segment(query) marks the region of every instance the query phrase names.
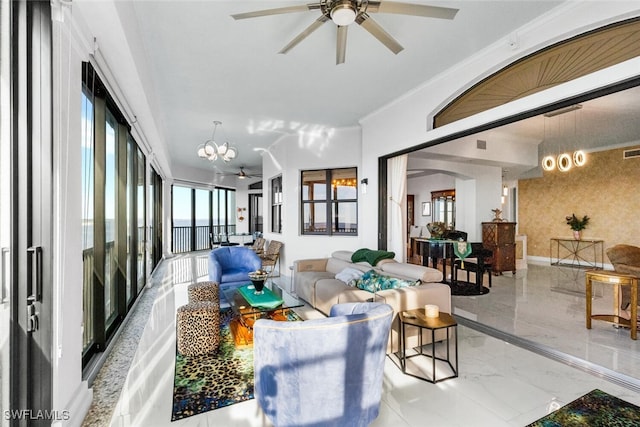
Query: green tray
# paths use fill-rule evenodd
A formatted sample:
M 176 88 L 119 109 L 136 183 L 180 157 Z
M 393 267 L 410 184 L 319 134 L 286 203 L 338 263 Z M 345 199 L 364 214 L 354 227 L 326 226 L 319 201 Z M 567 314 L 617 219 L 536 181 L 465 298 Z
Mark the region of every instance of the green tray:
M 239 288 L 238 290 L 246 301 L 253 307 L 257 308 L 274 309 L 284 303 L 283 299 L 277 296 L 269 289 L 265 286 L 262 294 L 258 295 L 254 293 L 255 290 L 252 285 L 246 285 Z

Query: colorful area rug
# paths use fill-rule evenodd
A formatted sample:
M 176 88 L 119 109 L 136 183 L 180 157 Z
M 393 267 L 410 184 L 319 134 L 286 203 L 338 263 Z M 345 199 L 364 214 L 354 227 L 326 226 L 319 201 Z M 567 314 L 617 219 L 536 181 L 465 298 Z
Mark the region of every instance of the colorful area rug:
M 562 407 L 548 415 L 527 426 L 528 427 L 634 427 L 640 426 L 640 407 L 608 394 L 598 389 L 594 390 Z
M 254 398 L 253 348 L 236 349 L 229 325 L 233 315 L 231 308 L 221 309 L 221 341 L 218 353 L 195 356 L 183 356 L 176 351 L 175 373 L 173 399 L 172 421 L 249 400 Z M 288 320 L 293 321 L 302 320 L 293 311 L 289 310 Z
M 233 314 L 231 309 L 221 309 L 221 340 L 218 352 L 214 354 L 191 356 L 182 355 L 176 351 L 176 358 L 173 400 L 172 421 L 248 400 L 253 398 L 253 352 L 252 348 L 244 349 L 236 349 L 230 332 L 229 325 Z

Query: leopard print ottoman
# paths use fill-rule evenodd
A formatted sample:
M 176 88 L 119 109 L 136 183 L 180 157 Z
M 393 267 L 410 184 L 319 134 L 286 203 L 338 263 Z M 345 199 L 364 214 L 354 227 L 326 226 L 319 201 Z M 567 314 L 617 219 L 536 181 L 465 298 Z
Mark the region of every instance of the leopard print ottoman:
M 214 302 L 219 304 L 219 284 L 215 282 L 206 281 L 204 282 L 200 282 L 194 283 L 188 286 L 188 293 L 189 303 L 197 302 L 202 301 L 209 301 Z
M 212 353 L 217 351 L 220 343 L 220 311 L 218 303 L 207 301 L 201 301 L 188 304 L 180 307 L 177 312 L 177 345 L 179 353 L 183 355 L 199 355 Z

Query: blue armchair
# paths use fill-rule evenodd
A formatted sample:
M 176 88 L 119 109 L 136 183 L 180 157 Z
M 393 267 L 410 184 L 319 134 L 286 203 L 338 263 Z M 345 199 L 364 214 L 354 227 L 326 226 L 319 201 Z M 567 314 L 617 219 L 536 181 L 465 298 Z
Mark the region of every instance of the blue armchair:
M 328 318 L 310 320 L 302 322 L 280 322 L 264 319 L 257 320 L 254 326 L 254 350 L 255 394 L 260 406 L 270 421 L 277 426 L 368 426 L 378 415 L 381 397 L 385 356 L 393 312 L 391 306 L 381 303 L 347 303 L 334 305 Z
M 259 256 L 248 247 L 240 246 L 224 246 L 212 250 L 209 255 L 209 280 L 213 282 L 217 282 L 221 291 L 234 287 L 239 287 L 250 282 L 248 273 L 261 269 L 261 260 Z M 226 301 L 221 293 L 220 298 L 222 302 Z

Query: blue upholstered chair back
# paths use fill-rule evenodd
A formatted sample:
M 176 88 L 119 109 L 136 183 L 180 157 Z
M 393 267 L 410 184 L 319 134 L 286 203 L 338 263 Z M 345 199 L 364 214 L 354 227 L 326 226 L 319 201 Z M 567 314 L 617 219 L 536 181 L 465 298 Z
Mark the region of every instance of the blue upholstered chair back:
M 209 280 L 215 282 L 219 283 L 221 290 L 227 289 L 231 287 L 237 287 L 251 282 L 247 273 L 261 269 L 261 260 L 257 254 L 248 247 L 240 246 L 227 246 L 217 248 L 211 251 L 209 255 Z
M 368 426 L 378 415 L 380 403 L 386 350 L 393 312 L 391 306 L 381 303 L 346 303 L 333 305 L 328 318 L 310 320 L 302 322 L 279 322 L 263 319 L 258 320 L 254 326 L 255 395 L 261 408 L 272 423 L 277 426 Z

